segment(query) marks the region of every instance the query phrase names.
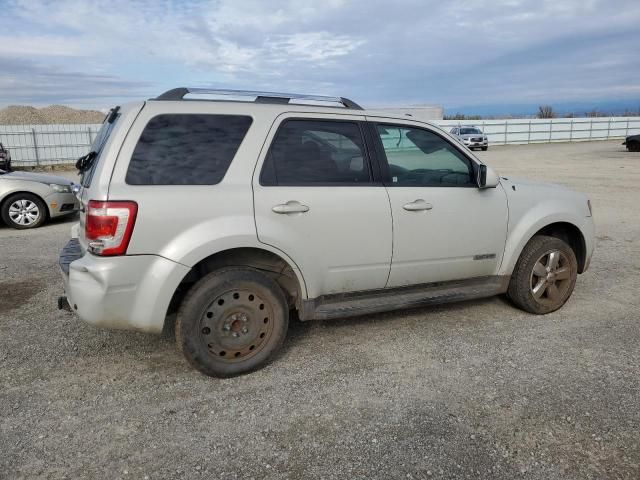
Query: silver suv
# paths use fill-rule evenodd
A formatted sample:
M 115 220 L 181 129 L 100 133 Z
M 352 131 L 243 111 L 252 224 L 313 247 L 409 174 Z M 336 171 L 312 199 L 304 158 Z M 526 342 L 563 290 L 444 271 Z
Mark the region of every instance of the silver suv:
M 470 149 L 479 148 L 485 152 L 488 148 L 488 137 L 484 134 L 480 128 L 473 126 L 462 126 L 458 127 L 455 127 L 450 130 L 451 134 L 456 137 L 466 146 Z
M 72 309 L 80 318 L 96 326 L 158 333 L 174 318 L 177 344 L 193 367 L 212 376 L 232 376 L 262 367 L 282 345 L 292 311 L 303 321 L 344 317 L 505 294 L 520 308 L 538 315 L 558 310 L 571 295 L 578 275 L 587 269 L 594 247 L 594 227 L 588 198 L 560 187 L 500 177 L 445 131 L 427 123 L 364 110 L 346 98 L 178 88 L 145 102 L 134 103 L 111 110 L 90 152 L 77 163 L 82 173 L 80 221 L 59 259 L 66 293 L 58 305 Z M 207 100 L 191 98 L 206 94 Z

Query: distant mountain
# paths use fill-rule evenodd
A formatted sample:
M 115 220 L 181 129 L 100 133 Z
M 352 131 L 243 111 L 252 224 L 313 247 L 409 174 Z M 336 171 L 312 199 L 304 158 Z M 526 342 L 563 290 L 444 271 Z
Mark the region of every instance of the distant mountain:
M 19 106 L 13 105 L 0 109 L 0 125 L 39 124 L 72 124 L 95 123 L 101 123 L 106 115 L 100 111 L 92 110 L 79 110 L 60 105 L 53 105 L 42 108 L 37 108 L 30 106 Z

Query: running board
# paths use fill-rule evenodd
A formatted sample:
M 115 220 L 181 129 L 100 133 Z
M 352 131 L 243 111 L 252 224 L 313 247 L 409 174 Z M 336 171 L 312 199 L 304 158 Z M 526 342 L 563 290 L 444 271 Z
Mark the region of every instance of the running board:
M 489 297 L 507 292 L 510 276 L 486 276 L 469 279 L 418 285 L 416 286 L 381 289 L 372 291 L 327 295 L 308 300 L 304 300 L 299 314 L 300 320 L 325 320 L 391 311 Z

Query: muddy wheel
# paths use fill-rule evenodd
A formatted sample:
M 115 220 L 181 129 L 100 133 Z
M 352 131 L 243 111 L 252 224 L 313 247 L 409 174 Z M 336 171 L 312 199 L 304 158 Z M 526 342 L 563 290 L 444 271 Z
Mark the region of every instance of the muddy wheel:
M 3 202 L 1 212 L 2 220 L 9 226 L 18 229 L 25 229 L 36 228 L 42 225 L 46 219 L 47 215 L 46 204 L 38 197 L 29 193 L 19 193 L 12 195 Z
M 577 261 L 574 253 L 570 246 L 558 238 L 540 235 L 531 239 L 524 249 L 517 263 L 511 278 L 508 290 L 508 296 L 517 306 L 531 313 L 538 314 L 544 314 L 552 312 L 563 306 L 573 292 L 577 276 Z
M 179 309 L 176 321 L 176 338 L 178 346 L 191 365 L 206 375 L 221 377 L 235 376 L 263 367 L 281 347 L 287 332 L 289 312 L 284 294 L 277 284 L 269 277 L 256 269 L 235 267 L 216 271 L 202 278 L 188 293 Z

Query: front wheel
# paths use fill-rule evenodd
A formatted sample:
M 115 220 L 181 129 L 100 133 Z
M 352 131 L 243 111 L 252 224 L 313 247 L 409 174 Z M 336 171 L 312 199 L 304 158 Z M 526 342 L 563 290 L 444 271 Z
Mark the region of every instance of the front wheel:
M 573 292 L 577 276 L 577 260 L 572 248 L 559 238 L 539 235 L 532 238 L 523 250 L 513 272 L 508 289 L 508 295 L 515 305 L 530 313 L 539 314 L 546 314 L 561 308 Z
M 178 313 L 176 323 L 176 337 L 177 345 L 191 365 L 206 375 L 218 377 L 229 377 L 249 372 L 264 366 L 280 348 L 285 338 L 288 326 L 289 312 L 284 294 L 274 280 L 258 270 L 244 267 L 230 267 L 210 273 L 195 284 L 184 299 Z
M 28 193 L 18 193 L 9 197 L 2 205 L 1 215 L 3 220 L 7 225 L 16 229 L 24 229 L 37 228 L 43 224 L 47 216 L 46 207 L 43 201 L 35 195 Z

